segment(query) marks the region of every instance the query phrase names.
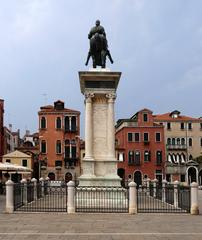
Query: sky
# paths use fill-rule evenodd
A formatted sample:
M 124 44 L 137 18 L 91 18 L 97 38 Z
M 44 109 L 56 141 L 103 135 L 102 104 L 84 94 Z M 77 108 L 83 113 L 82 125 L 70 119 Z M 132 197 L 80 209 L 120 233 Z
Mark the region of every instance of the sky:
M 181 114 L 196 117 L 202 117 L 202 16 L 201 12 L 202 6 L 202 0 L 101 0 L 0 0 L 0 98 L 5 100 L 4 125 L 13 124 L 13 130 L 20 129 L 22 136 L 27 128 L 32 132 L 38 131 L 38 112 L 41 106 L 50 104 L 59 99 L 65 101 L 65 107 L 81 111 L 81 137 L 84 137 L 84 98 L 80 91 L 78 72 L 89 70 L 91 63 L 86 68 L 85 63 L 89 47 L 89 41 L 87 37 L 90 28 L 94 26 L 96 19 L 99 19 L 106 32 L 110 51 L 114 61 L 113 65 L 108 61 L 107 66 L 112 71 L 121 71 L 122 75 L 118 87 L 115 108 L 116 121 L 120 118 L 128 118 L 143 108 L 149 108 L 155 114 L 159 114 L 179 110 Z

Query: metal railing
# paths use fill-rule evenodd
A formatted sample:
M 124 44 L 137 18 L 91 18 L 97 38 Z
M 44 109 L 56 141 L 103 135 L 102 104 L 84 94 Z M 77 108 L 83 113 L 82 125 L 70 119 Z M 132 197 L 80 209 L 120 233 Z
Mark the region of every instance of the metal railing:
M 108 213 L 127 213 L 128 211 L 129 204 L 128 203 L 129 200 L 128 195 L 128 189 L 127 189 L 120 187 L 99 187 L 101 186 L 91 187 L 85 186 L 83 187 L 77 187 L 75 190 L 75 211 L 78 212 L 87 212 Z
M 150 184 L 149 188 L 145 186 L 142 186 L 137 189 L 137 204 L 138 212 L 145 213 L 178 213 L 189 213 L 190 211 L 190 187 L 178 186 L 175 189 L 173 185 L 167 185 L 163 187 L 161 186 L 163 185 L 158 185 L 156 187 L 151 184 Z
M 26 185 L 22 184 L 24 183 L 19 183 L 14 185 L 14 211 L 33 212 L 67 212 L 67 188 L 66 183 L 64 186 L 64 184 L 60 186 L 50 186 L 49 182 L 44 180 L 43 184 L 40 182 L 36 183 L 36 185 L 32 182 L 26 183 Z M 26 195 L 25 193 L 26 190 Z

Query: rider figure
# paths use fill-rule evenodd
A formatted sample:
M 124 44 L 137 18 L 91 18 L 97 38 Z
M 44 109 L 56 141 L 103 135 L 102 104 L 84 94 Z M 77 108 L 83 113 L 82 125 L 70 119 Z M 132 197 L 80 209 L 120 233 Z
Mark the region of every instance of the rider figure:
M 111 62 L 112 63 L 113 63 L 113 59 L 112 58 L 109 49 L 108 51 L 108 46 L 107 42 L 106 35 L 104 27 L 100 25 L 100 20 L 96 20 L 95 26 L 91 29 L 88 35 L 88 39 L 90 39 L 97 36 L 98 35 L 102 38 L 105 44 L 104 44 L 105 46 L 106 56 L 108 56 Z M 86 63 L 84 64 L 87 65 L 88 65 L 88 62 L 91 56 L 91 52 L 89 51 Z

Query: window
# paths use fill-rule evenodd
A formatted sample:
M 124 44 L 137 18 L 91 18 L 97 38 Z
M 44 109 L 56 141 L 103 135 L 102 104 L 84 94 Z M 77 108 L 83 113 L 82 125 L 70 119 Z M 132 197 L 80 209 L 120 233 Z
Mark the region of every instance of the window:
M 167 129 L 170 130 L 171 128 L 171 123 L 169 121 L 167 124 Z
M 141 164 L 140 153 L 141 152 L 137 151 L 135 153 L 135 165 L 140 165 Z
M 185 139 L 183 137 L 181 140 L 181 145 L 183 145 L 184 147 L 185 143 Z
M 181 182 L 185 182 L 185 175 L 183 174 L 181 174 L 180 179 Z
M 193 157 L 190 153 L 189 158 L 189 160 L 193 160 Z
M 128 133 L 128 142 L 132 142 L 132 133 Z
M 149 134 L 148 133 L 144 133 L 144 142 L 148 142 L 149 140 Z
M 44 154 L 46 153 L 46 142 L 47 141 L 43 140 L 41 142 L 41 153 Z
M 55 167 L 62 167 L 62 161 L 60 160 L 56 160 L 55 163 Z
M 76 146 L 72 146 L 72 158 L 74 158 L 75 160 L 76 156 Z
M 144 113 L 143 116 L 143 121 L 146 122 L 148 121 L 148 114 Z
M 181 130 L 184 130 L 185 127 L 183 121 L 181 124 Z
M 7 164 L 8 163 L 11 163 L 11 160 L 10 159 L 6 159 Z
M 172 145 L 175 145 L 175 138 L 172 138 Z
M 65 140 L 65 145 L 69 145 L 70 144 L 70 140 L 68 139 Z
M 177 145 L 180 145 L 180 138 L 177 138 Z
M 162 161 L 162 151 L 157 151 L 156 153 L 156 157 L 157 165 L 161 165 Z
M 171 139 L 169 137 L 167 140 L 167 145 L 171 145 Z
M 72 131 L 76 131 L 76 117 L 74 116 L 72 117 L 71 118 L 71 129 Z
M 200 145 L 202 148 L 202 137 L 200 140 Z
M 150 152 L 146 150 L 144 153 L 144 162 L 149 162 L 150 160 Z
M 161 134 L 160 133 L 156 133 L 156 142 L 160 142 L 161 140 Z
M 56 129 L 61 129 L 62 127 L 61 118 L 59 117 L 57 117 L 56 122 Z
M 202 123 L 200 123 L 200 130 L 202 130 Z
M 139 142 L 140 140 L 140 134 L 139 133 L 135 133 L 135 142 Z
M 129 151 L 128 154 L 128 164 L 133 164 L 134 160 L 134 152 L 133 151 Z
M 41 117 L 41 129 L 46 129 L 46 118 L 45 117 Z
M 192 123 L 188 123 L 188 129 L 191 130 L 192 130 Z
M 64 125 L 65 131 L 69 131 L 69 117 L 67 115 L 64 119 Z
M 56 145 L 56 154 L 61 154 L 61 148 L 62 150 L 61 141 L 59 140 L 57 140 Z
M 192 138 L 189 138 L 189 146 L 192 147 Z
M 27 159 L 23 159 L 22 161 L 22 165 L 23 167 L 27 167 Z

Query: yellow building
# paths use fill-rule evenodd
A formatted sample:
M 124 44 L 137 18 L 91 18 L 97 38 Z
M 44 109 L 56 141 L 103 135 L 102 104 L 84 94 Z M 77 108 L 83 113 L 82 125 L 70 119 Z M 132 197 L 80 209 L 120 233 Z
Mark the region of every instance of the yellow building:
M 3 155 L 2 162 L 5 163 L 9 163 L 14 164 L 25 167 L 32 170 L 32 160 L 31 156 L 17 150 L 10 153 Z M 18 171 L 10 171 L 9 172 L 5 171 L 2 172 L 2 178 L 5 180 L 9 179 L 9 178 L 15 182 L 17 182 L 24 178 L 27 179 L 31 179 L 31 173 L 30 171 L 26 172 Z

